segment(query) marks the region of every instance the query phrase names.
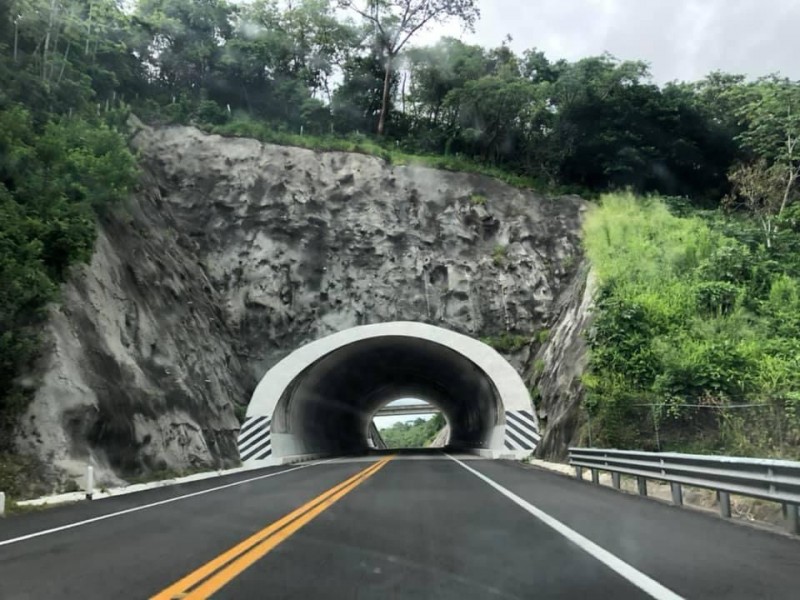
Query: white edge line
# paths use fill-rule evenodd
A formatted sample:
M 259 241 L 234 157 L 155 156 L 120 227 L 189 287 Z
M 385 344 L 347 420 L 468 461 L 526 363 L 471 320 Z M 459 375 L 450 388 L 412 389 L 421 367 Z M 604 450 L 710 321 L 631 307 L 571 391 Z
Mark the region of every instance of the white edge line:
M 445 453 L 448 457 L 495 489 L 570 541 L 653 598 L 660 600 L 683 600 L 683 598 L 672 591 L 582 535 L 486 476 L 450 455 Z
M 0 547 L 67 530 L 124 515 L 186 499 L 264 479 L 288 473 L 309 467 L 326 463 L 333 459 L 310 463 L 284 470 L 227 484 L 156 502 L 119 511 L 41 531 L 36 532 L 18 537 L 0 541 Z

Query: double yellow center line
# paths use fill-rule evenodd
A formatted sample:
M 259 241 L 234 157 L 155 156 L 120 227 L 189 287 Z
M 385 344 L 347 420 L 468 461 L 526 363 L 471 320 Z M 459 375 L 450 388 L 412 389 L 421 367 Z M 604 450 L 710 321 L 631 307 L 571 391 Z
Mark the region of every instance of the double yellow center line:
M 371 465 L 350 478 L 328 490 L 307 503 L 261 530 L 181 579 L 152 597 L 151 600 L 198 600 L 208 598 L 258 560 L 386 465 L 395 456 L 389 456 Z

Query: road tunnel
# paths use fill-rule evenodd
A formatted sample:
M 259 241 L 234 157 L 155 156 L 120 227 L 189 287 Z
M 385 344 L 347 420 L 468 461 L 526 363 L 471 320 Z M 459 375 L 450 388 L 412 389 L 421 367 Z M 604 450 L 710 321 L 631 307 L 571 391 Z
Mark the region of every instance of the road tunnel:
M 400 397 L 415 397 L 435 404 L 444 414 L 450 427 L 450 443 L 453 447 L 492 456 L 530 454 L 539 440 L 539 430 L 526 387 L 513 367 L 491 347 L 467 336 L 421 323 L 396 322 L 352 328 L 305 345 L 288 356 L 268 371 L 254 392 L 239 438 L 240 456 L 245 463 L 260 461 L 273 464 L 300 457 L 352 455 L 368 451 L 368 429 L 375 412 L 386 403 Z

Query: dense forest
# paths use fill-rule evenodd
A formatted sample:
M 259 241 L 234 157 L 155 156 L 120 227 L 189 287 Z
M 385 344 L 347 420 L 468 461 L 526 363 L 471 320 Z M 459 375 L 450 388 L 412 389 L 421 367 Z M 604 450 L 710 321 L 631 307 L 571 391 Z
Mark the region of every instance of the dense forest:
M 472 28 L 480 14 L 475 0 L 257 0 L 246 3 L 211 0 L 0 0 L 0 416 L 0 452 L 7 428 L 31 391 L 18 373 L 37 355 L 37 323 L 71 265 L 89 259 L 96 221 L 124 199 L 137 181 L 136 161 L 126 145 L 126 121 L 131 112 L 150 123 L 190 123 L 209 131 L 309 147 L 371 153 L 397 163 L 417 162 L 442 168 L 483 172 L 516 184 L 549 191 L 575 191 L 595 199 L 614 191 L 663 196 L 665 200 L 636 200 L 627 194 L 607 196 L 587 224 L 587 248 L 600 280 L 586 410 L 593 443 L 652 446 L 653 427 L 663 428 L 665 445 L 695 443 L 669 431 L 686 431 L 699 422 L 712 435 L 702 448 L 732 448 L 731 431 L 742 433 L 752 423 L 782 423 L 779 441 L 774 427 L 760 427 L 764 440 L 741 451 L 796 454 L 800 389 L 797 346 L 798 266 L 797 179 L 800 173 L 800 84 L 773 74 L 753 81 L 737 74 L 714 72 L 701 81 L 655 85 L 645 63 L 602 55 L 571 62 L 546 56 L 534 46 L 519 55 L 506 44 L 487 49 L 447 37 L 427 48 L 414 44 L 417 32 L 448 19 Z M 699 409 L 696 405 L 729 406 L 738 402 L 763 406 L 757 420 L 731 411 Z

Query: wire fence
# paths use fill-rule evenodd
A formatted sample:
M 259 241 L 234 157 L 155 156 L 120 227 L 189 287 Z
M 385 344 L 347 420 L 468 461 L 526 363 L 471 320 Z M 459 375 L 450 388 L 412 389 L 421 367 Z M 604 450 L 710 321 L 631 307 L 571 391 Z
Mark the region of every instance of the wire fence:
M 629 405 L 633 417 L 630 426 L 638 428 L 638 444 L 628 449 L 641 449 L 653 451 L 695 451 L 699 452 L 724 450 L 733 454 L 782 458 L 800 459 L 800 424 L 789 418 L 784 406 L 779 403 L 762 402 L 724 405 L 690 403 L 678 405 L 679 414 L 670 414 L 668 405 L 656 403 L 638 403 Z M 602 422 L 584 408 L 585 428 L 585 440 L 590 447 L 608 444 Z

